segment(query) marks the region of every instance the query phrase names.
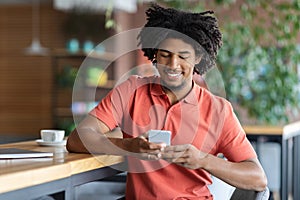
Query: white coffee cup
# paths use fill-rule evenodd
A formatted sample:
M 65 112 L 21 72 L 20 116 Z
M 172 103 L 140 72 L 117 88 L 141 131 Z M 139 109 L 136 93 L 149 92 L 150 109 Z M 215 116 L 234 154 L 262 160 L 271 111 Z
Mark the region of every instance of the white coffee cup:
M 45 129 L 40 131 L 41 139 L 45 142 L 59 142 L 63 141 L 65 135 L 65 131 L 63 130 L 45 130 Z

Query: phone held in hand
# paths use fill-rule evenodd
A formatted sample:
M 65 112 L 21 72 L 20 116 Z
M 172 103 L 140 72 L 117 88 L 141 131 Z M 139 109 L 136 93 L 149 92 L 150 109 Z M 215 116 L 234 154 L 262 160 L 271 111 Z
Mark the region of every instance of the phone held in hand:
M 148 131 L 148 134 L 149 142 L 156 143 L 165 143 L 168 147 L 171 143 L 171 131 L 163 130 L 152 130 Z

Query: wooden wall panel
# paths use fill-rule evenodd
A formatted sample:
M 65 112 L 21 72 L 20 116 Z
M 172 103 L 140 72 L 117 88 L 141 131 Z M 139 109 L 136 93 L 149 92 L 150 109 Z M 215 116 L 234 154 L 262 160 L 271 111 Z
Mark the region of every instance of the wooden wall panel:
M 52 83 L 53 83 L 51 59 L 50 55 L 46 56 L 29 56 L 24 54 L 24 48 L 30 46 L 32 38 L 32 9 L 30 5 L 18 5 L 0 6 L 0 135 L 13 134 L 38 136 L 40 128 L 56 128 L 52 126 Z M 51 3 L 41 4 L 40 15 L 40 38 L 42 45 L 50 49 L 63 48 L 65 41 L 61 30 L 62 24 L 65 14 L 61 12 L 54 10 Z
M 11 134 L 28 137 L 28 136 L 39 137 L 39 130 L 43 128 L 54 128 L 52 115 L 54 111 L 52 104 L 53 92 L 57 90 L 55 87 L 53 91 L 53 72 L 51 60 L 51 54 L 44 56 L 29 56 L 24 54 L 24 48 L 31 46 L 32 36 L 32 8 L 30 4 L 24 4 L 20 5 L 0 5 L 0 144 L 2 136 L 6 136 Z M 42 45 L 50 50 L 60 49 L 64 48 L 66 39 L 63 30 L 63 24 L 68 14 L 53 9 L 52 1 L 48 0 L 40 6 L 40 41 Z M 134 14 L 127 16 L 123 13 L 120 17 L 128 20 L 120 20 L 123 24 L 123 30 L 140 27 L 145 18 L 143 8 L 136 18 Z M 98 35 L 96 40 L 100 42 L 104 39 L 111 33 L 103 28 L 103 34 Z M 132 56 L 131 58 L 134 66 L 135 58 Z M 96 24 L 95 26 L 103 27 L 103 24 Z M 102 15 L 102 20 L 104 22 L 104 16 Z M 124 67 L 124 63 L 121 63 L 122 67 Z

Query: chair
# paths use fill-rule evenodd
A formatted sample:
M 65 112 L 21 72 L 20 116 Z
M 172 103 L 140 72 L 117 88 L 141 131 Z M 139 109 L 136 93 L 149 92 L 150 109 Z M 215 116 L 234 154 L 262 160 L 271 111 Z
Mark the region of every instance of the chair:
M 268 186 L 264 191 L 258 192 L 251 190 L 247 190 L 236 188 L 213 176 L 212 177 L 213 183 L 210 185 L 208 187 L 211 193 L 214 197 L 214 200 L 268 200 L 270 194 Z
M 263 191 L 259 192 L 258 192 L 250 190 L 245 190 L 237 188 L 235 190 L 230 199 L 231 200 L 267 200 L 269 199 L 269 195 L 270 193 L 268 187 Z

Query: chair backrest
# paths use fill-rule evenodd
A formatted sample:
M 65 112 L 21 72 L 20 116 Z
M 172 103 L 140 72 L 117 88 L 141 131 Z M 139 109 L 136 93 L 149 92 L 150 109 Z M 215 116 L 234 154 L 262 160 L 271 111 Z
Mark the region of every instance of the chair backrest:
M 268 186 L 264 191 L 258 192 L 255 200 L 268 200 L 269 198 L 270 192 Z
M 230 199 L 231 200 L 268 200 L 270 194 L 268 186 L 264 191 L 258 192 L 251 190 L 247 190 L 236 188 Z
M 201 87 L 205 88 L 205 89 L 209 90 L 209 89 L 204 79 L 201 75 L 195 73 L 193 76 L 193 81 L 194 79 L 195 83 Z

